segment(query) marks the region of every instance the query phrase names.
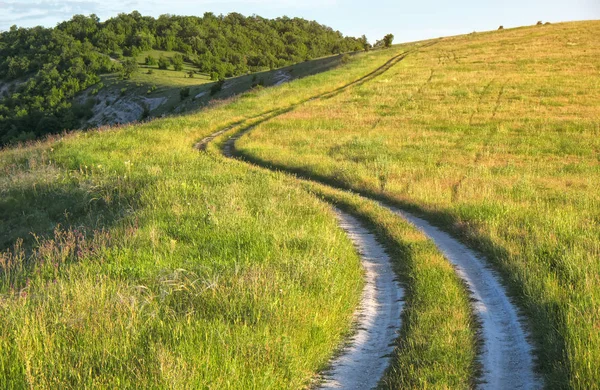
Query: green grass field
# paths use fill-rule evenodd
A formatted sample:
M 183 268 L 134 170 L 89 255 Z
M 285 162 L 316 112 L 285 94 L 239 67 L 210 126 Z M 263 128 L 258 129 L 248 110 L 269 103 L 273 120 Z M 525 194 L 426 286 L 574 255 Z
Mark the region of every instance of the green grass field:
M 286 176 L 253 169 L 193 150 L 194 143 L 214 130 L 269 109 L 290 105 L 355 80 L 382 64 L 401 49 L 362 55 L 348 65 L 272 89 L 256 90 L 193 115 L 167 118 L 140 125 L 74 134 L 0 152 L 1 232 L 3 253 L 0 263 L 0 388 L 156 387 L 161 388 L 302 388 L 311 383 L 347 335 L 362 286 L 362 270 L 352 244 L 337 225 L 330 206 Z M 398 218 L 365 209 L 374 224 L 380 225 L 400 267 L 406 267 L 405 281 L 409 286 L 413 322 L 436 328 L 432 345 L 422 345 L 427 327 L 405 330 L 402 341 L 407 347 L 399 356 L 420 356 L 439 365 L 403 366 L 394 371 L 413 383 L 430 383 L 467 388 L 472 381 L 476 342 L 465 290 L 446 263 L 425 238 L 407 225 L 390 223 Z M 431 273 L 449 288 L 431 299 L 411 278 Z M 443 313 L 436 307 L 439 300 L 447 305 Z M 427 313 L 436 323 L 420 316 Z
M 225 137 L 216 140 L 205 153 L 193 149 L 194 143 L 218 130 L 254 118 L 256 128 L 238 141 L 238 148 L 250 158 L 300 172 L 416 210 L 485 252 L 500 271 L 533 327 L 540 366 L 549 388 L 593 388 L 600 380 L 595 366 L 600 365 L 598 247 L 598 133 L 598 21 L 508 30 L 445 39 L 427 48 L 415 43 L 357 55 L 345 66 L 328 58 L 298 65 L 291 71 L 307 76 L 321 69 L 333 69 L 273 88 L 257 89 L 212 104 L 204 110 L 130 126 L 75 133 L 0 151 L 0 316 L 0 388 L 241 388 L 280 389 L 309 387 L 352 330 L 352 319 L 363 285 L 361 264 L 352 243 L 337 225 L 331 204 L 355 214 L 371 227 L 385 245 L 407 292 L 403 323 L 393 361 L 381 384 L 385 388 L 473 388 L 477 379 L 478 326 L 473 319 L 467 289 L 435 246 L 413 227 L 365 198 L 223 158 L 216 150 Z M 381 76 L 322 100 L 306 101 L 362 78 L 402 52 L 417 49 Z M 294 110 L 263 123 L 259 114 L 288 107 Z M 252 74 L 239 79 L 251 84 Z
M 600 48 L 595 38 L 600 32 L 600 22 L 582 22 L 523 28 L 449 38 L 407 59 L 376 80 L 348 91 L 332 99 L 315 101 L 260 125 L 237 143 L 238 149 L 249 158 L 282 167 L 381 198 L 416 211 L 483 251 L 500 271 L 529 320 L 537 343 L 539 363 L 550 388 L 593 388 L 600 383 L 600 278 L 600 231 L 597 226 L 600 220 L 600 126 Z

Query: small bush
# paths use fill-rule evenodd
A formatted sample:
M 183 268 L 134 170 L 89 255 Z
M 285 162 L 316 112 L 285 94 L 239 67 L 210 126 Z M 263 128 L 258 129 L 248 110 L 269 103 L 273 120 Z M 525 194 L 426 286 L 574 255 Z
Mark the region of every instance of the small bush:
M 167 70 L 169 67 L 169 60 L 165 57 L 161 55 L 158 60 L 158 68 L 163 70 Z
M 151 75 L 155 72 L 154 71 L 153 69 L 148 69 L 147 74 Z
M 212 96 L 221 91 L 224 85 L 225 81 L 223 78 L 216 83 L 211 86 L 210 91 L 210 95 Z
M 147 104 L 143 104 L 143 111 L 142 113 L 141 120 L 143 120 L 147 119 L 150 115 L 150 110 Z
M 96 103 L 95 99 L 89 98 L 85 103 L 79 104 L 72 104 L 72 111 L 77 119 L 90 119 L 93 115 L 93 108 Z
M 189 87 L 185 87 L 180 90 L 180 96 L 181 100 L 184 100 L 190 96 L 190 89 Z
M 351 59 L 349 55 L 348 54 L 344 54 L 343 56 L 342 54 L 341 60 L 340 60 L 342 64 L 346 64 L 350 62 Z
M 176 71 L 181 71 L 183 70 L 184 60 L 183 56 L 181 54 L 177 53 L 171 59 L 171 63 L 173 64 L 175 72 Z
M 134 58 L 127 58 L 127 59 L 123 61 L 122 66 L 121 75 L 123 79 L 130 79 L 133 73 L 138 69 L 138 65 Z
M 127 47 L 123 49 L 123 55 L 129 57 L 134 57 L 138 56 L 141 52 L 141 51 L 138 47 L 134 46 L 130 47 Z
M 543 22 L 542 21 L 538 21 L 536 25 L 538 26 L 542 26 L 543 24 Z
M 127 90 L 127 88 L 123 87 L 125 88 L 121 88 L 120 93 L 121 96 L 124 96 L 126 94 Z
M 256 80 L 256 76 L 254 77 L 253 78 L 253 84 L 252 82 L 251 88 L 261 88 L 265 86 L 265 82 L 264 78 L 260 78 L 257 82 Z
M 504 30 L 504 28 L 501 24 L 501 26 L 499 26 L 498 30 Z
M 145 64 L 151 66 L 157 65 L 157 59 L 150 55 L 147 55 L 145 59 Z

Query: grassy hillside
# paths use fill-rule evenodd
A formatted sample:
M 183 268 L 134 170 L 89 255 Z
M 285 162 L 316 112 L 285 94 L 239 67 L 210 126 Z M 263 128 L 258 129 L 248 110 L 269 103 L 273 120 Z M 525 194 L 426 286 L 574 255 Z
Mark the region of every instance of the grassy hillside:
M 600 47 L 598 40 L 600 22 L 595 21 L 530 27 L 453 37 L 411 56 L 381 77 L 328 100 L 311 102 L 258 126 L 236 144 L 247 158 L 309 175 L 382 198 L 418 212 L 483 251 L 501 272 L 530 322 L 538 349 L 539 364 L 549 388 L 596 388 L 600 382 L 600 309 L 600 228 L 600 141 Z
M 214 152 L 214 143 L 205 154 L 192 149 L 197 141 L 215 131 L 241 123 L 257 126 L 237 144 L 248 158 L 309 175 L 410 208 L 484 251 L 499 269 L 530 322 L 538 348 L 537 354 L 548 388 L 592 388 L 597 385 L 600 344 L 598 198 L 599 151 L 598 21 L 515 29 L 445 39 L 432 46 L 408 45 L 357 55 L 345 66 L 273 88 L 259 88 L 185 116 L 174 116 L 139 125 L 77 133 L 0 151 L 0 316 L 0 388 L 303 388 L 312 383 L 348 334 L 363 282 L 358 255 L 336 223 L 329 202 L 348 210 L 370 225 L 389 251 L 407 293 L 402 325 L 392 366 L 381 384 L 389 388 L 470 388 L 477 382 L 477 325 L 473 321 L 468 292 L 448 262 L 420 232 L 369 200 L 226 159 Z M 363 77 L 406 50 L 415 49 L 405 59 L 374 79 Z M 255 83 L 251 74 L 217 95 Z M 308 74 L 319 66 L 302 64 L 287 73 Z M 148 86 L 134 77 L 131 90 L 144 95 Z M 265 113 L 295 108 L 264 123 Z M 190 98 L 181 106 L 190 111 L 198 102 Z M 211 85 L 196 77 L 198 92 Z M 339 88 L 361 78 L 366 81 L 345 89 Z M 334 90 L 324 99 L 309 98 Z
M 194 143 L 215 130 L 271 109 L 286 107 L 360 78 L 403 50 L 398 48 L 359 56 L 347 66 L 270 89 L 255 90 L 192 115 L 166 118 L 140 125 L 78 133 L 0 152 L 0 245 L 4 251 L 0 257 L 0 388 L 105 388 L 303 388 L 312 381 L 317 371 L 323 369 L 349 330 L 362 285 L 362 272 L 354 247 L 338 227 L 330 207 L 286 176 L 253 169 L 193 149 Z M 474 381 L 475 330 L 471 321 L 466 291 L 448 264 L 425 238 L 399 219 L 373 209 L 374 205 L 338 196 L 337 202 L 359 211 L 377 227 L 392 251 L 409 289 L 407 317 L 414 326 L 403 332 L 404 349 L 398 352 L 400 359 L 422 363 L 403 366 L 399 373 L 408 383 L 467 388 Z

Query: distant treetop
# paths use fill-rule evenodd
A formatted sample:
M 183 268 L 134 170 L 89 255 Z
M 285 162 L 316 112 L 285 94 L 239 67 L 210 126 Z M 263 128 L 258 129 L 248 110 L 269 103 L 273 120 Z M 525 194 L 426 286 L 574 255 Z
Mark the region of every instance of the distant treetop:
M 179 53 L 170 59 L 148 56 L 141 61 L 149 65 L 157 63 L 159 67 L 181 70 L 185 61 L 195 66 L 200 73 L 215 74 L 218 79 L 245 74 L 249 72 L 276 68 L 327 55 L 367 49 L 366 39 L 345 37 L 339 32 L 313 21 L 297 18 L 266 19 L 259 16 L 246 17 L 238 13 L 217 16 L 206 12 L 203 17 L 163 15 L 157 18 L 142 15 L 135 11 L 100 22 L 96 15 L 77 15 L 53 28 L 19 28 L 15 26 L 0 34 L 0 80 L 14 86 L 9 90 L 5 89 L 0 98 L 0 145 L 19 139 L 36 137 L 44 134 L 77 127 L 80 120 L 73 112 L 71 102 L 75 94 L 100 81 L 99 74 L 119 71 L 127 79 L 138 69 L 131 60 L 115 61 L 125 58 L 134 58 L 149 50 L 175 51 Z
M 380 48 L 382 47 L 387 48 L 391 47 L 394 39 L 394 35 L 392 34 L 387 34 L 380 40 L 376 42 L 375 47 L 379 47 Z

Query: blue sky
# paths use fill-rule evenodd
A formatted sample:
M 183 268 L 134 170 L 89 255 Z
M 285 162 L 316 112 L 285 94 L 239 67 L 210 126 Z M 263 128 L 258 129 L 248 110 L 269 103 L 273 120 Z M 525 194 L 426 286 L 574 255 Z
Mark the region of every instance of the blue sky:
M 0 0 L 0 30 L 6 30 L 13 24 L 28 27 L 38 25 L 53 26 L 75 14 L 96 14 L 103 20 L 122 12 L 137 10 L 144 15 L 157 16 L 161 14 L 200 15 L 208 11 L 216 14 L 234 12 L 250 15 L 254 14 L 271 18 L 285 15 L 303 17 L 328 25 L 345 34 L 356 36 L 365 34 L 372 42 L 390 32 L 396 36 L 396 43 L 428 38 L 495 29 L 500 25 L 510 27 L 535 24 L 538 20 L 553 22 L 588 19 L 600 19 L 600 0 L 455 0 L 451 2 L 439 0 L 420 0 L 416 1 L 396 0 L 363 1 L 353 0 L 163 0 Z

